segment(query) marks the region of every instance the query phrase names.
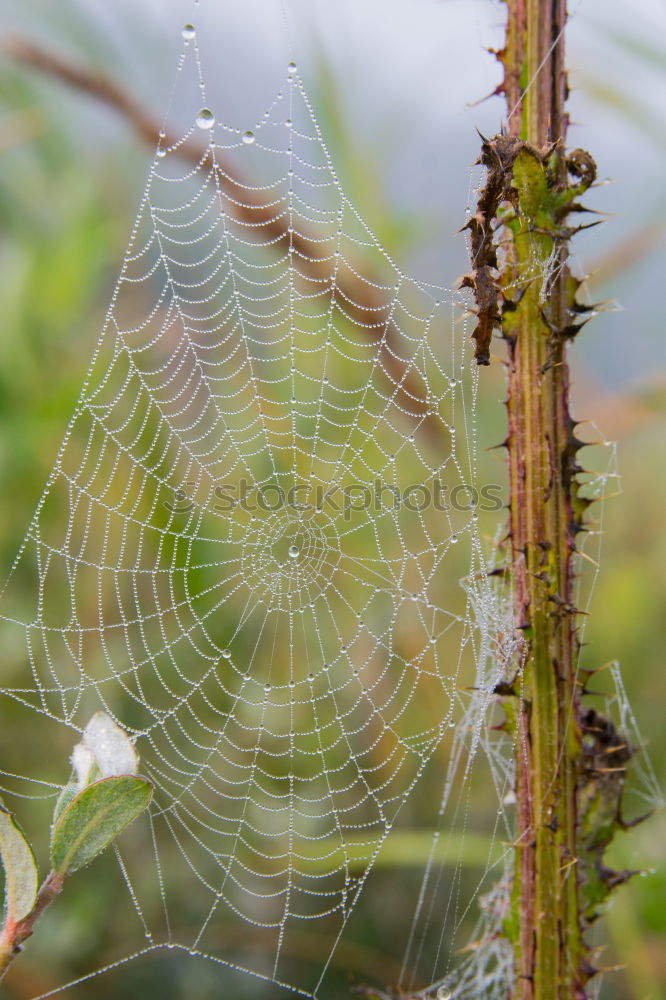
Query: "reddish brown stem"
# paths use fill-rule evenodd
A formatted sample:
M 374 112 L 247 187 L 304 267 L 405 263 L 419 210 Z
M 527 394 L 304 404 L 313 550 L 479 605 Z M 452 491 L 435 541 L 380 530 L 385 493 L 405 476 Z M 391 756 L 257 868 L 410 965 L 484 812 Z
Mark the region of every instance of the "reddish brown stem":
M 571 202 L 562 203 L 568 189 L 565 150 L 567 85 L 564 64 L 565 0 L 508 0 L 507 45 L 501 54 L 510 134 L 521 146 L 511 178 L 516 218 L 508 226 L 507 264 L 502 277 L 502 331 L 508 345 L 508 392 L 511 568 L 515 625 L 524 637 L 524 663 L 515 710 L 517 828 L 516 832 L 514 906 L 511 932 L 516 962 L 513 995 L 517 1000 L 583 1000 L 589 974 L 584 945 L 578 849 L 577 787 L 582 749 L 578 687 L 576 683 L 578 648 L 574 585 L 575 535 L 580 526 L 574 423 L 569 415 L 569 377 L 566 345 L 575 328 L 575 286 L 566 267 L 569 253 L 565 220 Z
M 0 980 L 3 976 L 14 958 L 20 953 L 23 942 L 32 935 L 35 924 L 44 911 L 62 891 L 64 880 L 63 875 L 51 871 L 40 888 L 35 905 L 30 913 L 20 921 L 15 921 L 10 918 L 7 919 L 0 938 Z

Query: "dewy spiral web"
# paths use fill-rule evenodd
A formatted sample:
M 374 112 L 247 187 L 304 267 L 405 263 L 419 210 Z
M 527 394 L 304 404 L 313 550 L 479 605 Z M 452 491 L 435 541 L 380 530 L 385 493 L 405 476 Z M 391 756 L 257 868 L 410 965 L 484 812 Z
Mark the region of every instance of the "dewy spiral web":
M 474 662 L 479 629 L 460 578 L 483 579 L 474 500 L 473 400 L 464 336 L 456 294 L 417 285 L 393 265 L 342 191 L 295 66 L 290 64 L 282 91 L 260 121 L 243 130 L 222 126 L 215 102 L 203 99 L 195 32 L 186 27 L 177 95 L 190 106 L 191 129 L 174 145 L 159 144 L 117 288 L 77 407 L 0 605 L 18 666 L 3 696 L 76 731 L 101 707 L 135 737 L 144 772 L 156 785 L 149 864 L 122 858 L 123 873 L 151 948 L 168 943 L 212 956 L 232 967 L 293 986 L 316 996 L 327 963 L 297 973 L 290 939 L 316 920 L 332 955 L 375 857 L 455 713 L 461 666 Z M 170 897 L 170 878 L 187 885 L 189 930 L 182 933 Z M 11 591 L 18 581 L 31 581 L 34 607 L 15 614 Z M 200 141 L 202 154 L 194 167 L 178 154 Z M 247 940 L 229 935 L 231 925 L 247 927 Z

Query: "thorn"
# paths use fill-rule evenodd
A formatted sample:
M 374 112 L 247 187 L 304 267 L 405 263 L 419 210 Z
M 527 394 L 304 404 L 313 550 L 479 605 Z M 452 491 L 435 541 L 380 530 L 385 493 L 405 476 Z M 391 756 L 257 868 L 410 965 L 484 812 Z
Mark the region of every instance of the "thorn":
M 615 492 L 608 494 L 604 494 L 598 497 L 591 498 L 589 503 L 596 503 L 617 497 L 622 495 L 622 490 L 616 490 Z
M 598 569 L 601 565 L 590 556 L 582 550 L 576 548 L 575 552 L 577 555 L 585 559 Z M 579 613 L 584 613 L 583 611 Z
M 587 317 L 589 318 L 579 323 L 575 323 L 567 325 L 559 331 L 561 336 L 568 339 L 573 339 L 587 323 L 591 317 Z
M 500 96 L 504 94 L 505 89 L 503 80 L 494 90 L 487 94 L 485 96 L 465 105 L 465 110 L 470 110 L 481 105 L 494 96 Z M 495 50 L 489 49 L 488 51 L 492 53 Z M 481 135 L 480 131 L 478 135 Z
M 583 958 L 581 964 L 583 970 L 587 977 L 591 978 L 597 974 L 600 970 L 591 963 L 587 959 Z
M 596 303 L 587 305 L 576 301 L 570 306 L 571 312 L 580 313 L 590 312 L 596 315 L 597 313 L 606 311 L 606 308 L 615 304 L 615 300 L 609 299 Z
M 654 814 L 654 810 L 647 811 L 648 812 L 628 821 L 623 820 L 621 817 L 618 817 L 618 822 L 622 829 L 627 830 L 635 826 L 636 826 L 650 818 Z
M 588 668 L 587 672 L 591 675 L 593 675 L 611 667 L 615 667 L 619 665 L 617 660 L 611 660 L 598 667 L 594 668 Z
M 598 220 L 593 222 L 574 227 L 571 231 L 571 235 L 574 236 L 580 232 L 597 226 L 603 224 L 604 220 Z
M 607 216 L 610 214 L 599 210 L 591 209 L 578 202 L 572 202 L 567 207 L 567 212 L 571 213 L 572 212 L 592 214 L 603 216 Z

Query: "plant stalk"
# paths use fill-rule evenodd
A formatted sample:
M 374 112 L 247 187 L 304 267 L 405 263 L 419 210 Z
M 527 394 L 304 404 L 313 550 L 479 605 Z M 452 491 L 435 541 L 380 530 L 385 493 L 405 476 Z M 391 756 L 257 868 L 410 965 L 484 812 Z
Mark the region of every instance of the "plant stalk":
M 504 62 L 509 135 L 528 144 L 545 157 L 542 164 L 524 148 L 515 159 L 512 182 L 518 199 L 502 281 L 504 305 L 501 328 L 508 345 L 508 461 L 510 481 L 510 554 L 515 624 L 525 638 L 523 675 L 516 685 L 515 713 L 517 814 L 513 928 L 516 1000 L 583 1000 L 590 973 L 583 936 L 577 842 L 577 788 L 582 742 L 577 674 L 578 648 L 574 584 L 575 534 L 580 527 L 581 502 L 577 495 L 575 426 L 569 412 L 569 374 L 566 352 L 573 325 L 575 292 L 567 268 L 569 249 L 563 222 L 571 202 L 557 206 L 557 193 L 567 190 L 565 150 L 567 85 L 564 64 L 565 0 L 508 0 L 508 26 Z
M 19 921 L 7 920 L 0 936 L 0 981 L 2 980 L 10 964 L 21 951 L 23 942 L 32 935 L 35 924 L 44 911 L 62 891 L 64 880 L 64 875 L 51 871 L 40 887 L 34 907 L 26 917 Z

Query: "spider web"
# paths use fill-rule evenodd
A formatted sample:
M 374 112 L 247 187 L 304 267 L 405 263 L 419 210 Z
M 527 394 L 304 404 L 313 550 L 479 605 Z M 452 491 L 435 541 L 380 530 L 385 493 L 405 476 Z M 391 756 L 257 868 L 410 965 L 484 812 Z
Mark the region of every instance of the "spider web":
M 504 574 L 492 575 L 501 552 L 499 533 L 485 567 L 493 583 L 469 592 L 481 640 L 476 649 L 477 681 L 457 722 L 429 858 L 423 872 L 421 887 L 404 953 L 400 986 L 412 1000 L 505 1000 L 515 980 L 513 951 L 506 933 L 506 922 L 511 919 L 515 829 L 515 739 L 504 726 L 505 716 L 492 693 L 496 684 L 520 676 L 524 645 L 512 626 L 514 619 L 510 585 Z M 603 678 L 603 714 L 632 747 L 632 759 L 622 797 L 622 816 L 628 821 L 664 808 L 663 793 L 625 689 L 619 664 L 615 661 L 598 668 Z M 580 481 L 586 496 L 596 504 L 596 515 L 588 517 L 585 534 L 578 542 L 579 570 L 575 584 L 575 604 L 588 615 L 601 562 L 606 501 L 619 492 L 617 446 L 592 425 L 597 436 L 594 460 Z M 465 876 L 462 847 L 456 847 L 456 838 L 469 829 L 472 786 L 479 786 L 487 803 L 496 801 L 495 821 L 486 845 L 486 855 L 476 867 L 472 884 Z M 599 996 L 606 975 L 598 973 L 590 983 L 590 996 Z M 605 949 L 607 943 L 601 926 L 596 928 L 593 942 Z M 586 632 L 584 619 L 578 632 L 582 644 Z M 492 807 L 486 808 L 485 819 L 492 818 Z M 469 917 L 476 913 L 476 921 L 469 927 Z M 463 942 L 457 953 L 450 945 Z M 425 980 L 429 985 L 423 990 L 418 984 Z
M 144 773 L 156 784 L 149 831 L 129 832 L 141 847 L 117 856 L 150 952 L 168 944 L 314 997 L 375 859 L 429 760 L 460 713 L 461 672 L 469 681 L 485 640 L 478 613 L 486 581 L 475 507 L 474 394 L 456 293 L 413 282 L 392 263 L 343 192 L 294 63 L 269 111 L 249 130 L 223 125 L 208 106 L 194 31 L 186 28 L 175 96 L 189 111 L 190 129 L 173 143 L 165 133 L 155 155 L 118 283 L 80 398 L 2 599 L 3 625 L 16 664 L 3 696 L 76 732 L 101 707 L 135 738 Z M 316 925 L 328 956 L 314 969 L 294 960 L 304 928 Z M 185 887 L 190 930 L 181 931 L 170 883 Z M 34 599 L 29 611 L 12 595 L 17 581 Z M 192 164 L 178 155 L 199 144 L 202 151 Z

